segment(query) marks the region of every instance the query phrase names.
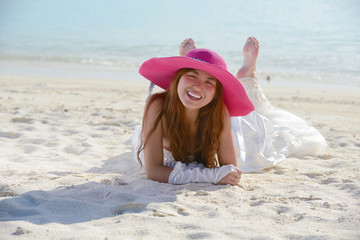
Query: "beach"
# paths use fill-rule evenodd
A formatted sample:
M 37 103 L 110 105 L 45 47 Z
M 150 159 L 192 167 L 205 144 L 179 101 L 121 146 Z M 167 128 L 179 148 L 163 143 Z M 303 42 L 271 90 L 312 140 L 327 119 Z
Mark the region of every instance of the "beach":
M 147 94 L 148 81 L 134 81 L 127 79 L 91 79 L 36 77 L 0 75 L 0 239 L 205 239 L 360 239 L 360 163 L 360 103 L 359 88 L 342 86 L 280 85 L 273 81 L 263 84 L 263 90 L 273 105 L 291 112 L 304 119 L 323 134 L 328 144 L 327 150 L 319 156 L 307 156 L 303 158 L 289 158 L 275 167 L 260 173 L 246 173 L 238 186 L 197 183 L 182 185 L 171 185 L 146 179 L 144 169 L 135 161 L 131 138 L 134 127 L 141 123 L 144 104 Z
M 41 0 L 23 1 L 0 1 L 0 239 L 174 239 L 360 239 L 360 179 L 359 175 L 360 141 L 360 65 L 359 4 L 357 0 L 278 1 L 196 0 L 184 8 L 184 1 L 142 0 L 135 1 L 61 0 L 45 1 Z M 228 71 L 235 73 L 243 63 L 243 46 L 248 36 L 254 36 L 261 42 L 257 68 L 260 83 L 268 99 L 274 106 L 291 112 L 302 118 L 321 132 L 327 141 L 328 147 L 322 155 L 299 158 L 290 157 L 278 165 L 261 173 L 245 173 L 238 186 L 208 184 L 204 183 L 173 185 L 147 180 L 143 168 L 135 161 L 131 138 L 134 128 L 141 123 L 149 82 L 138 74 L 139 66 L 151 57 L 178 56 L 180 43 L 191 36 L 198 47 L 214 50 L 225 59 Z

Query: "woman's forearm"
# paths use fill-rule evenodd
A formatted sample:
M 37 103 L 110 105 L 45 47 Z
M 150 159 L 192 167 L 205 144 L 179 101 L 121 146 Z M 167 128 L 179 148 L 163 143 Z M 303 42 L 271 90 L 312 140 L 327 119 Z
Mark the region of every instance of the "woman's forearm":
M 145 164 L 146 176 L 148 179 L 165 183 L 168 183 L 169 177 L 171 173 L 173 170 L 173 168 L 168 167 L 161 165 L 157 165 L 153 166 Z

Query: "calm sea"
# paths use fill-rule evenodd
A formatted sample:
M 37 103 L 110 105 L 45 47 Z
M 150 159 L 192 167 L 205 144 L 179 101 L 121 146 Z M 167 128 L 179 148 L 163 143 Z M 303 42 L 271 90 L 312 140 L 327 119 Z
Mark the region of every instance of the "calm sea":
M 69 76 L 81 73 L 88 77 L 120 77 L 122 73 L 128 72 L 136 74 L 139 65 L 145 60 L 151 57 L 178 55 L 178 47 L 182 40 L 188 37 L 194 37 L 199 47 L 214 49 L 226 59 L 230 71 L 234 72 L 242 64 L 242 46 L 248 36 L 256 36 L 261 43 L 258 70 L 263 78 L 269 75 L 274 80 L 296 81 L 310 83 L 330 83 L 360 86 L 360 0 L 296 0 L 292 1 L 282 0 L 257 0 L 253 1 L 235 0 L 172 0 L 50 0 L 0 0 L 0 74 L 35 74 L 45 73 L 62 76 Z

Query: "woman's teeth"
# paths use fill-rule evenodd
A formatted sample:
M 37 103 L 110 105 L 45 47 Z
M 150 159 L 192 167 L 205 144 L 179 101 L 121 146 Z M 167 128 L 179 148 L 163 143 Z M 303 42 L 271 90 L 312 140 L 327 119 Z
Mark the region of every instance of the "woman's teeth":
M 190 97 L 197 99 L 201 99 L 201 96 L 194 93 L 194 92 L 189 91 L 187 92 Z

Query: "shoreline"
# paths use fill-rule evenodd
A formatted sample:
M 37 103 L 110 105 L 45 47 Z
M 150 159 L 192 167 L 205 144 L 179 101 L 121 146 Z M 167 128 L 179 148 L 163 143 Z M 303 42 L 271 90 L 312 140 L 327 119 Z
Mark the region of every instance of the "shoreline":
M 140 81 L 147 80 L 138 73 L 138 66 L 129 67 L 129 66 L 96 65 L 75 63 L 52 62 L 16 61 L 8 61 L 0 60 L 0 76 L 38 78 L 54 78 L 65 79 L 88 80 L 99 80 L 103 81 L 110 80 L 116 80 L 120 81 L 123 79 L 134 81 Z M 349 81 L 343 80 L 347 78 L 346 75 L 336 74 L 330 74 L 321 76 L 317 73 L 311 73 L 307 74 L 303 73 L 294 73 L 258 71 L 258 78 L 262 86 L 266 86 L 271 85 L 279 87 L 286 86 L 292 87 L 329 88 L 352 88 L 360 90 L 360 79 L 353 79 Z M 341 83 L 333 79 L 342 79 Z M 236 71 L 228 70 L 233 73 Z

